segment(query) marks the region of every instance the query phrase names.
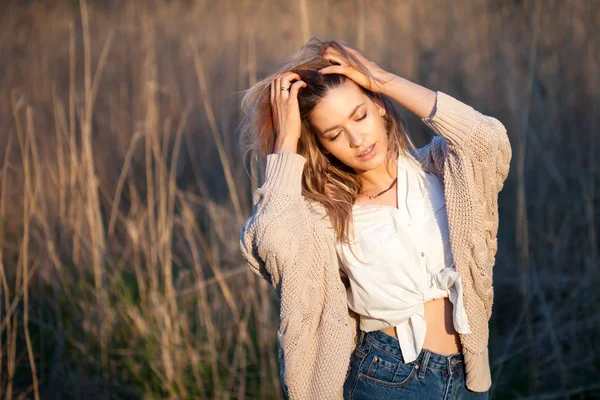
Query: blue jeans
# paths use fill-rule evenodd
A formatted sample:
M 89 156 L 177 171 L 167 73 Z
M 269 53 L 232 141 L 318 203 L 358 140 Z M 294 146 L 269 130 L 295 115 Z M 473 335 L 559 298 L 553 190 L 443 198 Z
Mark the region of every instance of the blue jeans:
M 446 355 L 439 354 L 423 348 L 416 360 L 408 363 L 404 362 L 398 339 L 380 331 L 366 332 L 361 331 L 359 343 L 351 355 L 349 371 L 344 384 L 344 399 L 348 400 L 373 399 L 395 399 L 444 400 L 457 399 L 488 400 L 488 392 L 474 392 L 466 388 L 464 361 L 462 352 Z

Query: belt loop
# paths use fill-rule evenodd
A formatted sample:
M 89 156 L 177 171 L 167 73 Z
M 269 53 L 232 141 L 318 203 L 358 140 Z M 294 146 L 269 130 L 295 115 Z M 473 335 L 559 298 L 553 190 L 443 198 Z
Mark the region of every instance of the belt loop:
M 454 355 L 448 357 L 448 364 L 449 372 L 451 375 L 454 371 L 458 362 L 460 362 L 461 361 L 457 358 L 454 358 Z
M 363 330 L 360 330 L 359 341 L 358 339 L 358 344 L 360 347 L 363 343 L 364 338 L 366 334 Z
M 420 371 L 418 375 L 421 379 L 425 377 L 425 373 L 427 368 L 429 359 L 431 354 L 430 351 L 426 350 L 425 349 L 421 369 L 420 367 Z

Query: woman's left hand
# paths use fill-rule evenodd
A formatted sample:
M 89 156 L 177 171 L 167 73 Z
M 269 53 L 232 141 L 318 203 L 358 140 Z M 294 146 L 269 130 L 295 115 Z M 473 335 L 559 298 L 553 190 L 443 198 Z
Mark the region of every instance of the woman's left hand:
M 342 45 L 345 49 L 358 59 L 368 70 L 375 80 L 349 64 L 347 60 L 343 57 L 334 49 L 330 47 L 326 49 L 322 57 L 331 61 L 340 64 L 339 66 L 329 66 L 318 71 L 324 74 L 333 73 L 342 74 L 351 79 L 358 84 L 365 88 L 374 92 L 384 93 L 386 82 L 391 82 L 396 76 L 382 69 L 374 62 L 369 60 L 357 51 L 347 46 Z

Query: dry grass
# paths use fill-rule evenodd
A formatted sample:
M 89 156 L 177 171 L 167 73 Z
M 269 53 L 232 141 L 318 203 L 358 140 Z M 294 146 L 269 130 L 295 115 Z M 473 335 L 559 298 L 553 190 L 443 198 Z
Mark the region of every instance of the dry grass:
M 272 289 L 248 270 L 238 251 L 239 228 L 251 211 L 251 194 L 261 178 L 248 179 L 236 136 L 239 100 L 234 93 L 253 84 L 311 36 L 342 39 L 359 46 L 381 66 L 431 88 L 442 90 L 503 121 L 509 131 L 514 151 L 511 174 L 500 196 L 501 219 L 495 279 L 495 304 L 490 341 L 494 398 L 554 398 L 599 393 L 600 350 L 594 333 L 599 331 L 598 210 L 598 136 L 599 50 L 597 33 L 600 8 L 594 1 L 471 1 L 335 2 L 168 1 L 143 2 L 9 2 L 0 18 L 0 237 L 0 398 L 282 398 L 278 377 L 275 334 L 279 309 Z M 417 119 L 407 115 L 416 143 L 423 145 L 430 137 Z

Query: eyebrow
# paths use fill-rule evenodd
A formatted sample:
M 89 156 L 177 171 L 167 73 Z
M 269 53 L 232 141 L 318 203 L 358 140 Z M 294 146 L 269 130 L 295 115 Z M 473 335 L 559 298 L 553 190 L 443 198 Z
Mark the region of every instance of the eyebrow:
M 365 104 L 364 102 L 356 106 L 350 114 L 348 118 L 350 118 L 355 114 L 359 107 Z M 325 135 L 328 132 L 338 127 L 340 125 L 336 125 L 336 126 L 331 127 L 321 132 L 321 135 Z

